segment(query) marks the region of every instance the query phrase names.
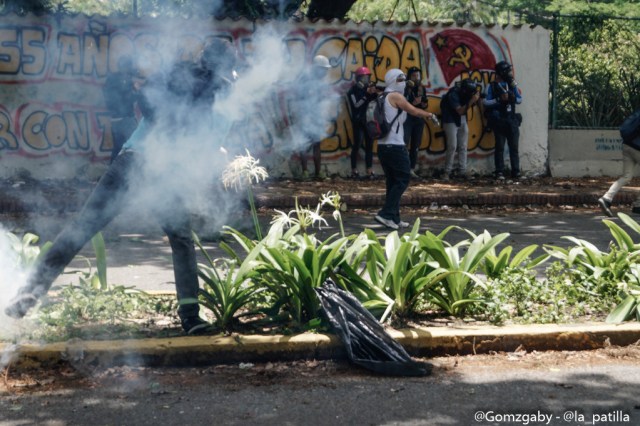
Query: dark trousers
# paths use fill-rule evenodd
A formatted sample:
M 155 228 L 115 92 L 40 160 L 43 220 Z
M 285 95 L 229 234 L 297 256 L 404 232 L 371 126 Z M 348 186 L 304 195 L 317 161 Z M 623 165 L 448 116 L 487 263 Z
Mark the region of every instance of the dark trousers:
M 496 174 L 503 174 L 505 169 L 504 158 L 504 153 L 505 143 L 508 144 L 509 150 L 510 167 L 512 177 L 517 177 L 520 172 L 518 144 L 519 146 L 519 127 L 515 119 L 505 118 L 497 118 L 491 120 L 489 124 L 494 133 L 495 141 L 495 149 L 494 153 L 495 171 Z
M 353 122 L 353 143 L 351 153 L 351 167 L 353 171 L 357 169 L 358 154 L 364 140 L 365 164 L 367 170 L 371 169 L 373 164 L 373 141 L 366 132 L 365 123 L 359 122 Z
M 424 130 L 425 124 L 423 119 L 410 116 L 407 119 L 404 124 L 404 139 L 409 151 L 410 167 L 412 170 L 416 167 L 418 154 L 422 139 L 422 135 Z
M 321 170 L 321 142 L 310 142 L 307 151 L 311 150 L 314 164 L 314 172 L 316 177 L 320 176 Z M 308 172 L 308 165 L 307 152 L 305 151 L 299 151 L 299 154 L 301 165 L 303 172 Z
M 126 117 L 115 121 L 112 121 L 111 126 L 113 146 L 110 163 L 111 162 L 112 164 L 120 152 L 123 146 L 135 130 L 138 124 L 134 116 L 130 117 Z
M 116 217 L 129 199 L 130 183 L 140 179 L 136 172 L 140 171 L 140 163 L 133 152 L 125 152 L 118 156 L 100 180 L 77 216 L 65 226 L 30 276 L 24 293 L 31 293 L 39 297 L 46 294 L 54 281 L 88 241 Z M 198 315 L 199 307 L 197 300 L 199 288 L 195 250 L 191 234 L 190 216 L 182 202 L 167 200 L 167 205 L 171 206 L 171 213 L 164 211 L 155 212 L 171 246 L 174 267 L 175 281 L 179 305 L 178 312 L 181 318 Z
M 400 201 L 403 194 L 409 185 L 410 179 L 410 164 L 409 155 L 405 146 L 399 145 L 378 145 L 378 157 L 385 174 L 386 188 L 385 202 L 378 215 L 386 219 L 392 220 L 396 223 L 400 222 Z

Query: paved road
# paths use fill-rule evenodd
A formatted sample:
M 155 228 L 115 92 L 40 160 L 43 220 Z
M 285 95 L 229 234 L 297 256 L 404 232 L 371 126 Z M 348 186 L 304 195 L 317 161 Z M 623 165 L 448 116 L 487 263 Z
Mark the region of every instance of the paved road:
M 87 378 L 80 381 L 68 377 L 80 374 L 78 370 L 49 378 L 40 370 L 40 385 L 13 372 L 9 376 L 10 389 L 3 392 L 0 383 L 0 425 L 40 424 L 45 425 L 337 425 L 565 425 L 640 425 L 640 408 L 637 391 L 640 386 L 639 358 L 619 349 L 613 352 L 541 353 L 439 358 L 430 360 L 435 366 L 433 376 L 424 378 L 396 378 L 376 376 L 345 363 L 308 361 L 291 363 L 221 366 L 202 368 L 113 368 L 106 371 L 84 370 Z
M 561 237 L 571 235 L 590 241 L 604 251 L 612 238 L 608 228 L 601 222 L 605 218 L 599 211 L 584 209 L 561 212 L 535 211 L 507 213 L 496 210 L 492 212 L 468 212 L 458 209 L 454 211 L 423 211 L 413 210 L 402 218 L 412 223 L 418 217 L 421 222 L 421 229 L 437 233 L 450 225 L 456 225 L 478 233 L 486 229 L 493 235 L 506 231 L 511 235 L 502 245 L 511 245 L 518 249 L 530 244 L 548 244 L 566 246 L 570 243 Z M 103 231 L 107 247 L 109 282 L 133 286 L 146 290 L 174 290 L 170 247 L 161 230 L 152 217 L 126 212 L 121 215 Z M 29 224 L 23 223 L 20 229 L 29 229 L 41 236 L 43 240 L 53 239 L 67 218 L 32 216 Z M 357 233 L 368 227 L 380 233 L 389 232 L 373 220 L 374 212 L 360 211 L 344 213 L 345 229 L 347 233 Z M 338 232 L 338 228 L 328 212 L 325 216 L 330 226 L 319 231 L 319 236 L 327 236 Z M 455 230 L 449 233 L 447 241 L 454 242 L 467 238 L 466 232 Z M 207 242 L 207 246 L 213 257 L 220 257 L 224 255 L 215 242 Z M 67 271 L 86 268 L 86 262 L 79 257 L 68 267 Z M 72 275 L 62 275 L 54 284 L 67 284 L 75 279 Z M 79 254 L 87 258 L 94 258 L 90 243 Z M 271 216 L 261 217 L 263 229 L 267 229 Z M 209 234 L 212 228 L 205 224 L 201 228 L 201 235 Z M 6 222 L 5 227 L 15 226 Z

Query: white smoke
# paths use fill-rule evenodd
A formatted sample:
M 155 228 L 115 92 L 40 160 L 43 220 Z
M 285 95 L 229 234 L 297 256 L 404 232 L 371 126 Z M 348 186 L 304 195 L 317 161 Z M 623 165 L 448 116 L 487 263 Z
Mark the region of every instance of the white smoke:
M 226 165 L 246 148 L 255 156 L 262 154 L 253 150 L 257 143 L 253 140 L 243 140 L 244 133 L 237 130 L 253 120 L 267 121 L 264 132 L 279 126 L 284 128 L 268 155 L 286 156 L 307 146 L 310 140 L 318 141 L 324 137 L 329 120 L 337 107 L 337 98 L 330 93 L 330 84 L 321 79 L 300 80 L 310 67 L 308 63 L 313 56 L 311 51 L 304 57 L 293 57 L 286 47 L 286 35 L 292 27 L 282 22 L 279 28 L 268 26 L 257 29 L 252 40 L 252 54 L 246 56 L 244 66 L 238 69 L 240 77 L 227 93 L 218 93 L 213 107 L 185 107 L 175 103 L 170 97 L 154 99 L 154 105 L 158 110 L 158 116 L 168 121 L 159 121 L 143 142 L 139 179 L 131 183 L 134 208 L 164 215 L 169 221 L 177 212 L 191 211 L 210 219 L 211 227 L 219 227 L 239 218 L 244 194 L 224 190 L 220 178 Z M 27 271 L 21 269 L 19 260 L 4 232 L 0 228 L 0 281 L 3 287 L 0 293 L 0 337 L 13 338 L 18 331 L 18 322 L 4 316 L 4 309 L 19 289 L 25 285 Z M 167 72 L 174 62 L 163 59 L 157 72 Z M 247 214 L 246 223 L 251 227 L 251 219 Z M 286 99 L 284 103 L 273 100 Z
M 217 94 L 212 109 L 201 106 L 186 106 L 177 104 L 161 90 L 150 95 L 159 119 L 144 142 L 144 179 L 136 185 L 135 199 L 139 206 L 157 211 L 171 209 L 174 202 L 184 202 L 189 209 L 211 218 L 212 227 L 220 227 L 240 211 L 242 194 L 223 190 L 220 181 L 220 175 L 228 163 L 247 149 L 256 157 L 265 153 L 255 152 L 259 143 L 246 137 L 266 138 L 266 135 L 243 133 L 243 128 L 258 120 L 266 122 L 262 129 L 266 132 L 278 128 L 282 129 L 275 143 L 275 148 L 266 154 L 287 157 L 293 153 L 307 148 L 309 143 L 325 137 L 329 121 L 337 108 L 337 96 L 332 96 L 329 83 L 324 79 L 302 78 L 310 72 L 310 65 L 305 63 L 305 58 L 293 58 L 287 48 L 285 39 L 287 26 L 283 25 L 280 30 L 272 26 L 259 27 L 253 35 L 250 52 L 238 68 L 238 78 L 230 88 Z M 174 65 L 168 60 L 166 67 Z
M 10 238 L 7 230 L 0 226 L 0 281 L 2 288 L 0 292 L 0 339 L 5 340 L 11 340 L 21 331 L 18 322 L 4 314 L 5 307 L 9 305 L 10 300 L 15 296 L 18 290 L 25 284 L 28 271 L 24 268 L 20 259 L 19 248 L 16 241 L 14 241 Z

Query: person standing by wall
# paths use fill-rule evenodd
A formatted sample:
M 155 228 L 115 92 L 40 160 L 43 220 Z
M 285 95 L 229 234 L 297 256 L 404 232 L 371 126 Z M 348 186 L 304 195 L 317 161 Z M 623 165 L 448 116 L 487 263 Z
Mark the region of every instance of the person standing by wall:
M 377 90 L 370 80 L 371 72 L 367 67 L 361 67 L 356 70 L 355 75 L 356 81 L 347 93 L 347 99 L 350 107 L 353 133 L 353 141 L 350 160 L 351 160 L 351 178 L 359 178 L 359 173 L 357 167 L 358 155 L 364 140 L 366 175 L 369 179 L 375 177 L 372 170 L 373 158 L 373 140 L 366 131 L 366 114 L 368 103 L 377 97 Z
M 495 67 L 495 81 L 490 84 L 487 90 L 487 95 L 484 101 L 485 111 L 489 126 L 494 133 L 495 141 L 495 150 L 494 154 L 495 166 L 495 179 L 504 180 L 505 176 L 504 152 L 505 140 L 508 145 L 509 151 L 511 178 L 516 179 L 520 177 L 519 150 L 519 129 L 522 119 L 521 115 L 516 113 L 516 105 L 522 103 L 522 94 L 513 76 L 511 64 L 505 61 L 499 61 Z
M 320 108 L 320 105 L 328 95 L 329 85 L 324 81 L 331 66 L 328 58 L 322 55 L 316 55 L 313 59 L 310 69 L 303 73 L 297 82 L 294 92 L 295 99 L 292 100 L 292 127 L 294 138 L 304 138 L 301 143 L 305 146 L 297 152 L 301 165 L 303 178 L 309 178 L 307 152 L 311 149 L 314 166 L 314 175 L 317 180 L 325 177 L 321 167 L 321 139 L 318 130 L 318 126 L 324 126 L 326 123 L 318 123 L 318 114 L 313 114 L 313 108 Z
M 404 139 L 409 151 L 410 165 L 411 170 L 410 173 L 412 178 L 419 178 L 416 172 L 418 154 L 421 143 L 425 125 L 424 120 L 420 117 L 409 115 L 404 124 Z M 411 67 L 408 71 L 407 76 L 408 78 L 405 90 L 405 96 L 408 102 L 414 107 L 425 111 L 428 105 L 428 100 L 424 86 L 421 85 L 421 69 L 417 67 Z
M 138 124 L 135 115 L 135 105 L 138 99 L 138 88 L 134 81 L 137 75 L 132 59 L 128 56 L 122 56 L 118 62 L 118 71 L 109 74 L 106 79 L 103 89 L 105 104 L 110 116 L 113 145 L 110 162 L 112 163 L 121 150 L 124 144 L 136 128 Z
M 446 154 L 445 169 L 443 177 L 443 181 L 449 181 L 452 176 L 456 151 L 458 155 L 458 167 L 457 176 L 463 179 L 467 178 L 467 159 L 468 137 L 467 111 L 475 105 L 480 97 L 477 84 L 470 79 L 464 79 L 460 83 L 453 86 L 443 97 L 441 102 L 442 120 L 446 138 Z
M 434 114 L 417 108 L 410 104 L 404 96 L 406 84 L 406 75 L 399 69 L 390 69 L 385 75 L 386 86 L 384 95 L 384 113 L 386 121 L 391 124 L 389 133 L 378 141 L 378 157 L 385 174 L 386 188 L 384 205 L 375 217 L 377 222 L 391 229 L 407 228 L 409 224 L 400 219 L 400 200 L 410 181 L 411 172 L 409 155 L 404 140 L 404 123 L 408 113 L 420 118 L 431 118 Z

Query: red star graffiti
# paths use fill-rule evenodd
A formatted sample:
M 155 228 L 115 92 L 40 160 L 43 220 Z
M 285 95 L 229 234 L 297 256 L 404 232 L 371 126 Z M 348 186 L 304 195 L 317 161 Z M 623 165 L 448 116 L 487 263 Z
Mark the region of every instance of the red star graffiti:
M 450 85 L 463 71 L 482 70 L 493 70 L 496 62 L 494 54 L 486 43 L 478 36 L 470 31 L 458 29 L 451 29 L 442 31 L 434 35 L 430 40 L 436 59 L 439 64 L 447 85 Z

